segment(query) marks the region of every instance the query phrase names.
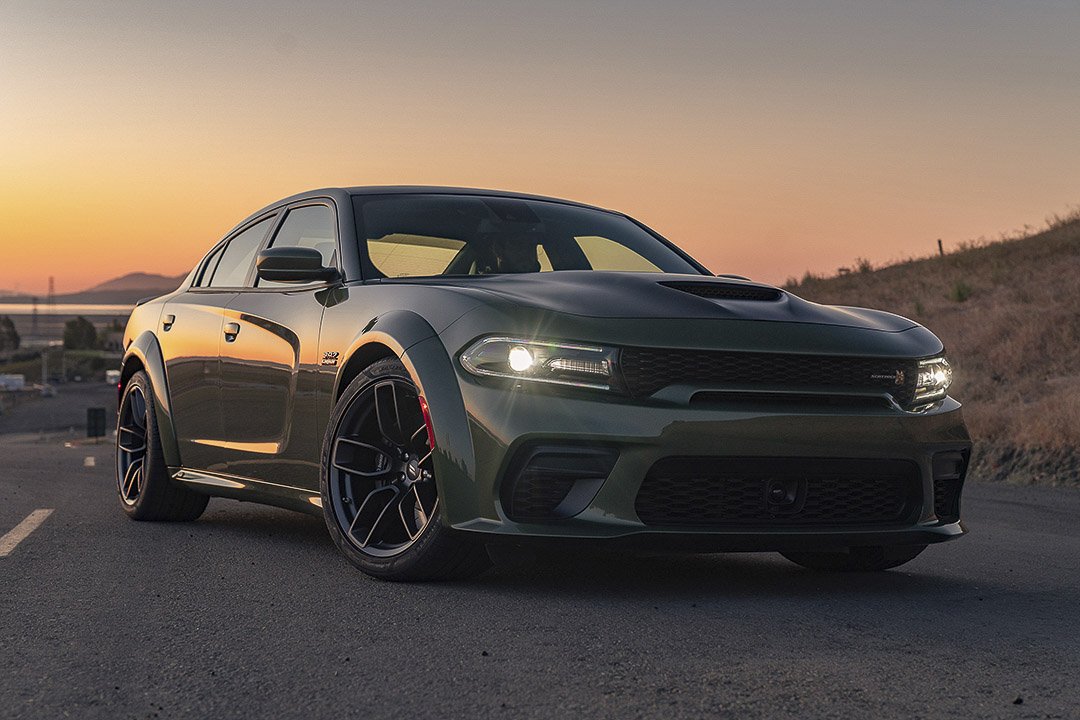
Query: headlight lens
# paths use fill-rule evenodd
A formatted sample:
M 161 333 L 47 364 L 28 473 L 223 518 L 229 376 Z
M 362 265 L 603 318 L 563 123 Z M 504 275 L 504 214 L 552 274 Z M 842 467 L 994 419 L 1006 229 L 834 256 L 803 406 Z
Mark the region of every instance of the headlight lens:
M 952 381 L 953 373 L 952 368 L 944 356 L 921 360 L 918 364 L 918 374 L 915 391 L 914 400 L 915 404 L 922 404 L 934 401 L 944 397 Z
M 612 390 L 614 385 L 616 350 L 612 348 L 501 337 L 489 337 L 477 341 L 461 355 L 461 365 L 472 374 L 598 389 Z

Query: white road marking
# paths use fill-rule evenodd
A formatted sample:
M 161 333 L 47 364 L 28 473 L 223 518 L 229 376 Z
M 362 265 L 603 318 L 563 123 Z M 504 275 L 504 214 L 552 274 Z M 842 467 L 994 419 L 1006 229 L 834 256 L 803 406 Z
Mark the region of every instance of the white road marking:
M 22 541 L 41 525 L 44 521 L 53 511 L 52 509 L 37 509 L 11 530 L 0 538 L 0 558 L 8 556 L 16 547 Z

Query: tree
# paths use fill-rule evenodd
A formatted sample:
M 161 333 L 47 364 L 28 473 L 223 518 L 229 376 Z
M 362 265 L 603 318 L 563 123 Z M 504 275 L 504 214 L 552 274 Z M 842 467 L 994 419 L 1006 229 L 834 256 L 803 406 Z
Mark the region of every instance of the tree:
M 87 349 L 95 349 L 98 345 L 98 339 L 97 332 L 93 324 L 84 317 L 80 316 L 66 322 L 64 327 L 63 340 L 64 348 L 72 350 Z
M 12 320 L 7 316 L 0 316 L 0 351 L 13 351 L 19 348 L 21 340 Z

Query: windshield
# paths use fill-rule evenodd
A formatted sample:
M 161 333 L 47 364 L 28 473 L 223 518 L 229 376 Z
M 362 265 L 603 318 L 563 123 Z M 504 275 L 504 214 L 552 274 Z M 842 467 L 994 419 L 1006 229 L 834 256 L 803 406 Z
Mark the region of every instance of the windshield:
M 358 235 L 365 244 L 370 262 L 383 277 L 413 277 L 447 275 L 478 275 L 575 270 L 655 272 L 701 274 L 701 270 L 669 246 L 632 221 L 617 214 L 553 202 L 512 198 L 457 195 L 354 195 Z

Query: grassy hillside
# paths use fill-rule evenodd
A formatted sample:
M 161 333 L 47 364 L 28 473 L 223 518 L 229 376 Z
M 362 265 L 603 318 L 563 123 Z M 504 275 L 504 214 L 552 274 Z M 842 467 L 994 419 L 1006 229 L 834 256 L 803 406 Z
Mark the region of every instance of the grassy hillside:
M 952 394 L 964 403 L 964 412 L 977 445 L 972 477 L 1027 482 L 1080 483 L 1080 211 L 1053 220 L 1044 231 L 988 243 L 968 243 L 956 252 L 937 257 L 911 261 L 875 270 L 861 260 L 854 270 L 828 279 L 809 276 L 787 288 L 809 300 L 832 304 L 866 306 L 888 310 L 925 324 L 943 340 L 956 371 Z

